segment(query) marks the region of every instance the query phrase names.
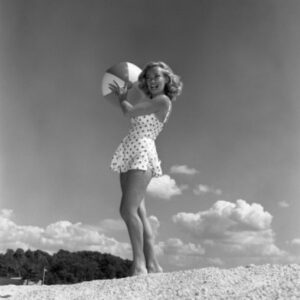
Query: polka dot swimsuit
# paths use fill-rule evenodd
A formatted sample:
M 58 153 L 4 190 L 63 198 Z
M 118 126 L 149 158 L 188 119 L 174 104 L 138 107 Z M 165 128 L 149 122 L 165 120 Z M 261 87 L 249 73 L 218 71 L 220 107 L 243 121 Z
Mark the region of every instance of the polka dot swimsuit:
M 161 131 L 169 116 L 171 105 L 164 121 L 164 122 L 159 121 L 154 113 L 146 115 L 143 115 L 131 118 L 131 126 L 128 134 L 122 141 L 118 147 L 111 161 L 111 170 L 118 172 L 126 172 L 131 169 L 145 170 L 150 169 L 153 177 L 158 177 L 162 175 L 161 162 L 158 157 L 155 144 L 155 140 Z

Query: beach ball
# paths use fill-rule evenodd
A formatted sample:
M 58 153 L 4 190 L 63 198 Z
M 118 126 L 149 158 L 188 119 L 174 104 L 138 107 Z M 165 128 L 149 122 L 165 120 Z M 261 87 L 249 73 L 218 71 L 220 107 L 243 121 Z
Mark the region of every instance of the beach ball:
M 108 100 L 111 104 L 119 106 L 119 101 L 117 96 L 109 90 L 109 85 L 115 81 L 122 87 L 124 86 L 125 82 L 130 82 L 132 85 L 128 91 L 127 100 L 132 104 L 137 103 L 143 96 L 143 92 L 139 89 L 138 84 L 138 77 L 142 71 L 139 67 L 129 62 L 120 62 L 107 69 L 103 77 L 102 82 L 102 94 L 106 100 Z

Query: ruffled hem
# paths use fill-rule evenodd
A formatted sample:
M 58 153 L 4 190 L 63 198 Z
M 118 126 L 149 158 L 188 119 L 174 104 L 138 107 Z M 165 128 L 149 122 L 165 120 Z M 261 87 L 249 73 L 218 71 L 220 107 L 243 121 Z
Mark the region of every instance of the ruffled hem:
M 131 165 L 126 166 L 114 166 L 110 165 L 112 166 L 110 167 L 112 171 L 120 173 L 124 173 L 130 170 L 141 170 L 146 171 L 147 169 L 148 168 L 140 167 L 135 167 Z M 152 172 L 152 177 L 159 177 L 163 175 L 162 171 L 159 166 L 154 168 L 150 167 L 150 168 Z
M 144 170 L 151 169 L 153 177 L 158 177 L 162 176 L 161 162 L 158 158 L 155 147 L 152 149 L 145 149 L 142 151 L 137 152 L 130 155 L 124 155 L 125 151 L 123 144 L 121 143 L 117 149 L 112 159 L 110 167 L 112 171 L 119 172 L 126 172 L 133 169 Z

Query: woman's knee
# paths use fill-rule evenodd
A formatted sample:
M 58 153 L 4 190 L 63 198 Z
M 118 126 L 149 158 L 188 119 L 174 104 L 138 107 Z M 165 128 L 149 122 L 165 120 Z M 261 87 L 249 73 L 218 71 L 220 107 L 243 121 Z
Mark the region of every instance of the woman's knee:
M 129 219 L 130 218 L 138 216 L 137 208 L 132 205 L 123 199 L 122 198 L 121 204 L 119 210 L 121 217 L 125 220 Z
M 125 219 L 127 217 L 128 213 L 128 212 L 124 204 L 122 202 L 119 209 L 119 212 L 122 218 Z
M 152 231 L 153 230 L 144 230 L 144 234 L 143 236 L 145 245 L 149 245 L 147 246 L 151 245 L 153 246 L 155 242 L 155 237 Z
M 142 220 L 143 219 L 147 219 L 147 213 L 144 205 L 141 204 L 138 208 L 138 213 Z

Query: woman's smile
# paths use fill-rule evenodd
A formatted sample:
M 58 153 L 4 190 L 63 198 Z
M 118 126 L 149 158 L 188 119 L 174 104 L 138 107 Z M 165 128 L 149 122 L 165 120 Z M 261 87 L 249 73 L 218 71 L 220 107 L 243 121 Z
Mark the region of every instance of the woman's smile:
M 162 71 L 159 67 L 155 67 L 155 68 L 150 69 L 147 74 L 146 81 L 147 79 L 147 85 L 149 90 L 153 96 L 155 96 L 164 93 L 165 83 L 166 85 L 166 79 Z

